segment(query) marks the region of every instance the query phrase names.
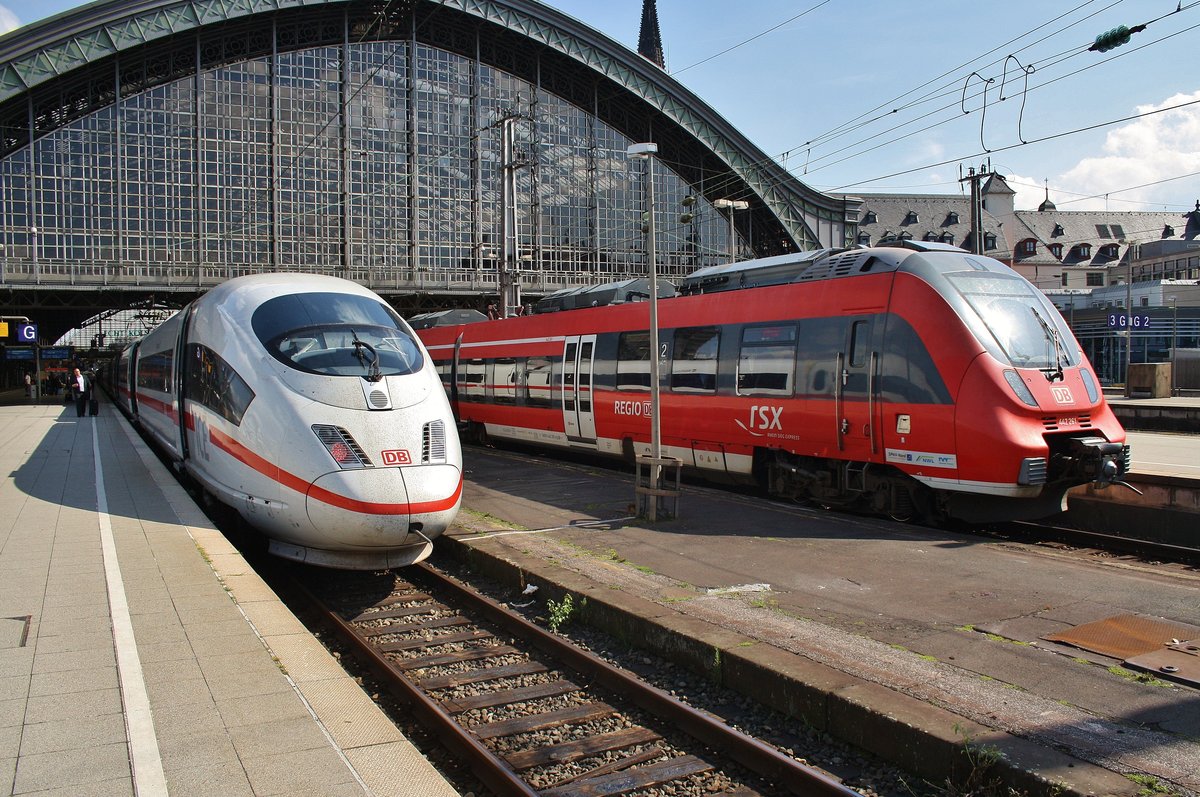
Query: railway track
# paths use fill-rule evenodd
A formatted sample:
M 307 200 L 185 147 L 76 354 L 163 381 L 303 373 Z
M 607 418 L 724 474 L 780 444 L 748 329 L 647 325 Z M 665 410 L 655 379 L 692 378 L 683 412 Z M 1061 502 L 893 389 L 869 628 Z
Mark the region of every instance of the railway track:
M 1055 543 L 1081 549 L 1094 549 L 1108 554 L 1132 557 L 1147 561 L 1170 562 L 1193 566 L 1200 565 L 1200 548 L 1193 546 L 1180 546 L 1145 537 L 1122 535 L 1056 525 L 1044 522 L 1013 522 L 989 529 L 990 534 L 1021 542 L 1034 544 Z
M 422 565 L 386 575 L 388 590 L 358 574 L 323 573 L 318 584 L 296 587 L 341 639 L 459 757 L 488 788 L 501 795 L 592 796 L 651 789 L 663 795 L 709 794 L 714 790 L 749 797 L 757 794 L 858 795 L 832 778 L 645 683 L 432 568 Z
M 1129 556 L 1145 560 L 1200 566 L 1200 537 L 1194 545 L 1180 545 L 1167 542 L 1159 532 L 1154 510 L 1144 507 L 1144 520 L 1128 532 L 1117 534 L 1087 528 L 1067 515 L 1067 522 L 1077 522 L 1074 527 L 1048 521 L 1031 521 L 996 523 L 972 526 L 957 523 L 951 530 L 960 533 L 1002 538 L 1029 544 L 1054 543 L 1081 549 L 1091 549 L 1118 556 Z M 684 490 L 715 491 L 731 500 L 752 503 L 767 502 L 784 511 L 794 508 L 797 513 L 808 515 L 815 511 L 835 513 L 861 521 L 876 522 L 883 524 L 904 523 L 877 516 L 844 513 L 836 509 L 816 510 L 814 505 L 795 506 L 792 502 L 769 496 L 756 488 L 740 485 L 720 485 L 684 475 Z M 520 462 L 549 460 L 571 467 L 593 468 L 615 473 L 621 470 L 612 460 L 576 452 L 561 452 L 530 454 L 528 449 L 510 447 L 481 449 L 495 455 L 510 457 Z M 470 452 L 473 446 L 469 444 L 464 447 Z

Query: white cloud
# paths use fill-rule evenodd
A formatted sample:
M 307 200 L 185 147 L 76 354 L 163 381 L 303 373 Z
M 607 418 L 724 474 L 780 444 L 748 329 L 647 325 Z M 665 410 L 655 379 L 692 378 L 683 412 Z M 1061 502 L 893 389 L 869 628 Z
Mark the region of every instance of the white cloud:
M 1171 210 L 1190 205 L 1200 197 L 1200 179 L 1195 177 L 1159 182 L 1200 171 L 1200 90 L 1191 94 L 1177 94 L 1156 105 L 1137 106 L 1136 112 L 1145 116 L 1108 132 L 1101 155 L 1084 158 L 1059 176 L 1050 178 L 1051 197 L 1062 210 L 1103 210 L 1106 206 L 1105 194 L 1109 194 L 1108 210 Z M 1044 197 L 1043 191 L 1015 185 L 1017 192 L 1017 208 L 1035 209 Z M 1099 195 L 1092 199 L 1073 201 L 1080 195 Z M 1019 177 L 1020 182 L 1041 183 Z M 1196 104 L 1173 108 L 1190 102 Z
M 21 20 L 7 7 L 0 4 L 0 35 L 7 33 L 21 26 Z

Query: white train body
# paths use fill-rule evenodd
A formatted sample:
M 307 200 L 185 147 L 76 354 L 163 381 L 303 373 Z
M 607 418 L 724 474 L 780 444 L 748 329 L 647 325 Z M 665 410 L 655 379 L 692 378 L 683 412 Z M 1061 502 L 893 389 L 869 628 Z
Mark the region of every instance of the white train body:
M 450 406 L 427 352 L 405 322 L 373 292 L 354 283 L 333 277 L 293 274 L 265 274 L 232 279 L 211 290 L 145 336 L 122 355 L 115 369 L 114 383 L 125 407 L 174 461 L 217 499 L 233 508 L 269 539 L 272 554 L 318 565 L 351 569 L 380 569 L 412 564 L 429 556 L 433 539 L 450 525 L 460 506 L 463 482 L 461 452 Z

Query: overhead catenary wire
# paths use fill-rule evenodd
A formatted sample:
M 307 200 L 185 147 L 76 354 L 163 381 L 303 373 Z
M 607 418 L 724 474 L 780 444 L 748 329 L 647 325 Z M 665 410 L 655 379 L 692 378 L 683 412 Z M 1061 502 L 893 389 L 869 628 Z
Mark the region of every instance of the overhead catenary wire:
M 864 150 L 851 151 L 854 147 L 879 138 L 890 132 L 900 129 L 935 115 L 938 111 L 932 111 L 914 119 L 908 120 L 888 130 L 876 133 L 863 140 L 847 146 L 833 152 L 818 156 L 816 160 L 808 159 L 809 171 L 814 172 L 843 162 L 920 133 L 933 129 L 942 124 L 948 124 L 962 117 L 961 113 L 944 119 L 939 122 L 932 124 Z M 1158 44 L 1181 34 L 1193 30 L 1198 26 L 1193 26 L 1183 30 L 1165 35 L 1160 38 L 1143 44 L 1137 47 L 1120 50 L 1100 61 L 1030 88 L 1043 88 L 1051 84 L 1079 74 L 1084 71 L 1109 63 L 1113 58 L 1119 58 Z M 742 176 L 731 169 L 714 174 L 710 173 L 705 176 L 711 192 L 718 193 L 743 184 Z M 1034 63 L 1038 69 L 1045 70 L 1050 65 L 1056 65 L 1069 58 L 1087 53 L 1087 45 L 1078 45 L 1050 56 Z M 764 167 L 770 161 L 775 166 L 789 171 L 786 162 L 788 155 L 800 148 L 794 148 L 776 156 L 742 165 L 743 170 Z M 921 101 L 926 101 L 931 98 L 957 96 L 961 91 L 961 85 L 957 83 L 938 94 L 930 93 Z M 1149 22 L 1153 22 L 1200 5 L 1200 0 L 1185 5 L 1181 5 L 1176 9 Z M 785 180 L 781 179 L 759 184 L 761 189 L 771 189 Z M 749 198 L 754 192 L 744 188 L 737 198 Z M 1050 33 L 1035 42 L 1014 52 L 1020 52 L 1049 37 Z M 849 152 L 845 157 L 829 162 L 834 155 Z M 1008 55 L 1001 59 L 996 59 L 992 64 L 1000 64 L 1006 62 Z M 1077 22 L 1059 29 L 1056 33 L 1071 27 Z M 941 110 L 949 110 L 952 106 L 948 103 Z M 989 106 L 1002 100 L 996 99 L 989 102 Z M 1103 7 L 1100 11 L 1107 10 L 1111 5 Z M 1053 22 L 1067 15 L 1059 15 Z M 667 165 L 677 165 L 668 160 Z M 1017 37 L 1009 42 L 1018 40 L 1023 37 Z M 723 174 L 725 178 L 723 183 L 720 178 Z M 1001 48 L 995 48 L 990 52 L 994 52 Z M 925 85 L 935 82 L 927 81 Z M 913 106 L 920 104 L 914 101 Z M 1025 91 L 1021 95 L 1024 100 Z M 1082 5 L 1073 10 L 1084 7 Z M 1039 26 L 1039 30 L 1046 26 Z M 715 177 L 717 182 L 712 182 Z
M 957 114 L 888 140 L 866 149 L 856 151 L 834 161 L 825 163 L 811 170 L 816 171 L 827 168 L 910 137 L 962 118 L 962 114 Z M 1109 62 L 1115 58 L 1123 57 L 1193 30 L 1200 28 L 1200 25 L 1194 25 L 1136 47 L 1117 52 L 1100 63 L 1089 65 L 1066 75 L 1059 76 L 1033 88 L 1041 88 Z M 929 163 L 907 170 L 891 174 L 873 177 L 825 190 L 835 192 L 847 188 L 888 179 L 897 176 L 979 157 L 989 153 L 985 150 L 981 152 L 935 163 Z M 990 151 L 999 152 L 1009 150 L 1025 144 L 1035 144 L 1074 133 L 1084 132 L 1113 124 L 1130 121 L 1154 114 L 1156 110 L 1083 127 L 1070 131 L 1037 138 L 1017 144 L 996 148 Z M 722 173 L 726 176 L 724 186 L 741 183 L 742 177 L 731 169 Z M 935 111 L 893 127 L 892 131 L 929 117 L 936 113 Z M 857 143 L 862 143 L 876 139 L 890 131 L 883 131 Z M 714 192 L 721 192 L 723 184 L 719 182 L 715 185 L 710 184 Z M 848 146 L 824 157 L 828 157 L 844 152 L 855 145 Z M 780 180 L 765 185 L 768 189 L 784 181 Z M 957 103 L 945 105 L 941 110 L 948 110 L 954 107 Z M 750 166 L 762 166 L 767 161 L 758 161 Z M 1172 110 L 1185 105 L 1174 106 L 1161 110 Z M 1199 0 L 1190 5 L 1189 8 L 1200 4 Z M 1075 48 L 1080 52 L 1085 52 L 1086 48 Z M 993 104 L 1001 100 L 992 100 Z

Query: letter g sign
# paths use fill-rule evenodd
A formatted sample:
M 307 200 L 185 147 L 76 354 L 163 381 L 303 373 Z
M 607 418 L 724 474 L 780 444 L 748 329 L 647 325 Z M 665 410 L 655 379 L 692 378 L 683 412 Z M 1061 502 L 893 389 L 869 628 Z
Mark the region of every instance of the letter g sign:
M 37 340 L 37 324 L 27 323 L 18 325 L 17 334 L 18 340 L 23 343 L 35 343 Z

